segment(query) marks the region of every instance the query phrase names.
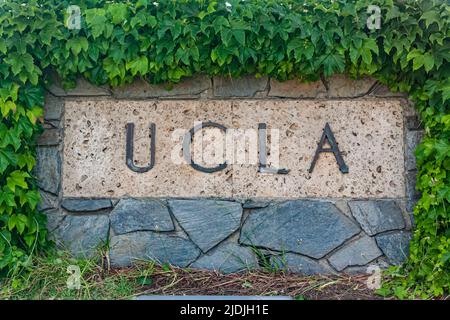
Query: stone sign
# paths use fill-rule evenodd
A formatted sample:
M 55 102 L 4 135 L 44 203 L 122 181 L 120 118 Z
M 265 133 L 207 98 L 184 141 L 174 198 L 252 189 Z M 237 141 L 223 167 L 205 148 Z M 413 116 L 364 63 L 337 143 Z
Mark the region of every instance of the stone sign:
M 63 192 L 65 197 L 200 197 L 245 198 L 400 198 L 405 196 L 403 138 L 403 109 L 398 99 L 360 100 L 213 100 L 205 101 L 181 100 L 153 101 L 98 99 L 85 100 L 67 99 L 65 106 L 63 174 Z M 217 168 L 206 173 L 201 168 Z M 127 138 L 129 160 L 127 164 Z M 186 158 L 186 148 L 190 152 Z
M 411 211 L 419 195 L 415 188 L 416 166 L 414 151 L 423 134 L 417 115 L 403 98 L 387 91 L 372 78 L 353 80 L 340 75 L 309 84 L 294 80 L 283 82 L 250 76 L 237 79 L 196 77 L 174 85 L 170 91 L 164 85 L 151 85 L 142 80 L 119 88 L 97 87 L 79 79 L 76 88 L 66 91 L 56 85 L 50 87 L 46 99 L 45 130 L 38 142 L 36 176 L 42 199 L 38 209 L 46 212 L 50 234 L 60 246 L 81 257 L 94 256 L 99 248 L 107 248 L 112 266 L 128 266 L 138 261 L 149 260 L 181 267 L 209 269 L 227 273 L 267 267 L 267 263 L 281 270 L 309 275 L 314 274 L 365 272 L 405 261 L 411 236 Z

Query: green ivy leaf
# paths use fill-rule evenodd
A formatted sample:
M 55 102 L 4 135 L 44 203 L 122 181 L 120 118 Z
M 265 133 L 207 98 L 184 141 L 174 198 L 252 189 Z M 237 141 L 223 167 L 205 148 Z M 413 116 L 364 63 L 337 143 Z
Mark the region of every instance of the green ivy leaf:
M 324 69 L 324 73 L 327 77 L 332 75 L 335 73 L 341 73 L 344 71 L 345 67 L 345 61 L 343 56 L 337 53 L 333 53 L 335 54 L 330 54 L 324 59 L 323 63 Z
M 28 220 L 26 216 L 22 214 L 13 214 L 15 215 L 11 215 L 8 220 L 8 227 L 11 232 L 14 228 L 18 230 L 19 234 L 21 234 L 24 232 L 25 228 L 27 225 Z
M 73 38 L 68 40 L 66 44 L 66 47 L 67 49 L 72 51 L 72 52 L 75 56 L 79 55 L 82 50 L 86 52 L 87 52 L 89 45 L 88 40 L 84 37 L 76 37 L 78 38 Z
M 108 6 L 107 10 L 109 14 L 110 14 L 112 18 L 112 22 L 115 24 L 122 24 L 127 18 L 128 13 L 128 9 L 127 4 L 123 3 L 113 3 Z
M 7 167 L 10 166 L 14 166 L 17 164 L 18 160 L 18 159 L 17 155 L 13 152 L 6 149 L 0 149 L 0 174 L 3 174 Z
M 127 63 L 126 64 L 126 68 L 131 71 L 132 75 L 136 75 L 138 73 L 142 74 L 140 75 L 144 75 L 147 73 L 149 65 L 147 57 L 143 56 L 140 57 Z
M 11 173 L 7 179 L 7 183 L 6 184 L 9 189 L 14 192 L 15 192 L 17 186 L 23 189 L 28 189 L 28 185 L 25 179 L 30 177 L 30 175 L 26 172 L 18 170 L 16 170 Z

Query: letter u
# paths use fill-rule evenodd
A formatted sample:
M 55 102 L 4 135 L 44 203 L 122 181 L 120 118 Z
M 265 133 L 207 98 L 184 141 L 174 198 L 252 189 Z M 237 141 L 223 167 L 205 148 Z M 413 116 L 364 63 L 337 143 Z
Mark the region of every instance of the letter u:
M 126 128 L 127 133 L 126 140 L 126 164 L 130 170 L 139 173 L 144 173 L 150 171 L 153 167 L 155 163 L 155 156 L 156 126 L 154 123 L 150 123 L 151 140 L 150 153 L 150 165 L 143 167 L 139 167 L 134 164 L 134 123 L 127 123 Z

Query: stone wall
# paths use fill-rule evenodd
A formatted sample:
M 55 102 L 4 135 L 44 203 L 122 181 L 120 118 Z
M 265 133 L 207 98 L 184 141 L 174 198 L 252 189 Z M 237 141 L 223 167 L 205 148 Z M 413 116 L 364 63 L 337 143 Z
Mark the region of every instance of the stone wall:
M 57 83 L 49 87 L 46 99 L 45 131 L 39 140 L 36 174 L 43 201 L 38 208 L 48 215 L 48 228 L 57 242 L 78 256 L 93 256 L 100 245 L 108 243 L 111 263 L 115 266 L 126 266 L 137 260 L 152 259 L 182 267 L 214 269 L 224 272 L 234 272 L 248 268 L 257 268 L 268 263 L 303 274 L 349 272 L 365 272 L 367 265 L 376 264 L 383 267 L 401 263 L 407 255 L 411 226 L 411 212 L 418 195 L 414 188 L 416 173 L 414 151 L 423 134 L 418 118 L 404 96 L 392 93 L 373 79 L 351 80 L 343 76 L 335 76 L 327 80 L 309 84 L 300 83 L 294 80 L 281 83 L 272 79 L 247 77 L 239 79 L 217 78 L 199 76 L 170 87 L 139 81 L 121 88 L 96 87 L 80 79 L 76 88 L 65 92 Z M 345 101 L 377 101 L 385 99 L 398 99 L 403 106 L 404 150 L 405 168 L 404 176 L 406 183 L 405 196 L 394 198 L 302 198 L 290 200 L 247 198 L 234 199 L 213 197 L 201 198 L 132 198 L 125 196 L 118 198 L 76 198 L 64 196 L 62 187 L 64 147 L 64 102 L 74 99 L 149 100 L 180 99 L 187 100 L 259 99 L 270 100 L 296 99 L 303 100 L 335 99 Z

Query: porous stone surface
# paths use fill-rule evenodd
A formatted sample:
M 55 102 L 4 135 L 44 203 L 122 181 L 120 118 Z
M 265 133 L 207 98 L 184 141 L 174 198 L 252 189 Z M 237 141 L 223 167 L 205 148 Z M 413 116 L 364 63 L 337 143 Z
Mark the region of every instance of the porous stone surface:
M 412 170 L 416 169 L 416 161 L 415 152 L 416 148 L 422 139 L 424 135 L 423 131 L 417 130 L 419 131 L 407 131 L 406 136 L 406 170 Z
M 121 199 L 110 214 L 111 226 L 115 234 L 122 234 L 137 231 L 174 231 L 174 226 L 168 208 L 163 201 L 146 199 Z
M 178 222 L 194 243 L 205 253 L 237 230 L 240 225 L 242 213 L 242 208 L 240 203 L 229 201 L 205 200 L 169 200 L 169 204 L 172 212 Z
M 403 231 L 399 232 L 376 235 L 376 241 L 379 247 L 386 256 L 391 264 L 398 265 L 405 261 L 409 254 L 409 243 L 411 239 L 411 234 L 408 232 Z
M 268 95 L 272 97 L 295 98 L 321 98 L 326 97 L 327 91 L 322 81 L 318 81 L 309 83 L 302 82 L 298 80 L 290 80 L 283 82 L 278 81 L 274 79 L 270 79 L 270 90 Z
M 198 98 L 200 94 L 211 88 L 211 79 L 205 76 L 198 76 L 184 80 L 182 83 L 167 85 L 168 84 L 157 85 L 153 85 L 143 80 L 137 80 L 131 84 L 122 86 L 113 89 L 113 96 L 119 99 L 139 99 L 160 97 L 189 98 Z
M 349 206 L 354 217 L 358 222 L 366 233 L 371 236 L 386 231 L 405 228 L 405 223 L 403 218 L 402 211 L 395 201 L 383 200 L 372 201 L 359 200 L 355 201 L 349 201 Z
M 267 77 L 256 78 L 251 75 L 247 76 L 244 76 L 240 78 L 216 77 L 213 79 L 214 89 L 214 96 L 219 97 L 253 97 L 258 92 L 266 90 L 267 85 L 268 81 Z
M 112 208 L 112 203 L 110 199 L 89 199 L 71 198 L 67 198 L 62 200 L 61 206 L 65 209 L 72 212 L 91 212 L 106 209 Z
M 232 104 L 224 101 L 201 102 L 197 101 L 89 101 L 82 100 L 74 101 L 68 100 L 66 104 L 64 154 L 64 195 L 75 197 L 85 196 L 106 197 L 182 197 L 209 196 L 229 198 L 232 192 L 232 173 L 230 168 L 213 174 L 207 174 L 196 171 L 182 157 L 182 140 L 186 132 L 195 125 L 195 121 L 207 121 L 220 118 L 220 123 L 231 128 L 232 114 Z M 126 124 L 131 122 L 135 124 L 135 144 L 134 157 L 136 166 L 144 166 L 148 164 L 150 155 L 149 123 L 154 122 L 156 126 L 156 157 L 153 169 L 145 173 L 135 173 L 126 166 Z M 198 159 L 194 154 L 194 160 L 201 163 Z
M 348 244 L 341 248 L 336 252 L 331 255 L 328 259 L 330 263 L 337 271 L 341 271 L 346 268 L 350 266 L 363 266 L 382 255 L 382 253 L 378 247 L 374 239 L 365 235 L 362 236 L 362 237 Z
M 325 263 L 327 262 L 319 261 L 300 255 L 291 253 L 287 253 L 280 256 L 271 256 L 271 263 L 276 267 L 282 270 L 285 270 L 292 273 L 296 273 L 308 276 L 318 274 L 330 274 L 334 271 Z
M 91 257 L 95 255 L 99 247 L 107 243 L 109 228 L 109 218 L 105 215 L 84 215 L 82 216 L 66 215 L 54 232 L 58 244 L 64 248 L 69 250 L 75 257 Z
M 110 258 L 112 266 L 122 267 L 129 266 L 138 261 L 147 260 L 155 261 L 162 264 L 167 263 L 179 267 L 186 267 L 195 260 L 200 255 L 200 251 L 190 240 L 185 238 L 183 235 L 162 233 L 147 231 L 140 231 L 111 237 L 110 243 Z
M 39 187 L 43 190 L 54 194 L 58 194 L 59 189 L 61 181 L 61 164 L 60 155 L 58 149 L 54 147 L 41 147 L 37 149 L 37 155 L 36 157 L 37 161 L 35 169 L 34 168 L 37 178 L 37 183 Z
M 244 270 L 251 270 L 258 267 L 258 262 L 256 256 L 251 248 L 240 246 L 239 244 L 227 241 L 212 250 L 206 254 L 203 255 L 189 266 L 193 268 L 219 271 L 223 273 L 232 273 Z
M 268 248 L 273 250 L 299 253 L 315 258 L 321 258 L 353 236 L 360 232 L 359 228 L 339 211 L 332 203 L 315 201 L 298 200 L 296 201 L 289 201 L 264 208 L 251 213 L 244 223 L 241 231 L 240 242 L 247 245 Z
M 368 77 L 364 77 L 360 79 L 352 79 L 342 74 L 338 74 L 326 79 L 328 86 L 328 97 L 332 98 L 334 97 L 345 98 L 349 98 L 360 97 L 368 94 L 370 89 L 375 85 L 376 81 L 375 79 Z
M 398 100 L 383 99 L 379 101 L 357 100 L 348 101 L 332 100 L 321 101 L 289 100 L 215 100 L 204 101 L 186 100 L 143 101 L 80 100 L 66 99 L 65 117 L 63 190 L 66 197 L 184 197 L 255 198 L 275 198 L 294 199 L 309 197 L 394 198 L 405 197 L 404 164 L 403 144 L 402 107 Z M 229 128 L 254 130 L 255 136 L 259 123 L 267 123 L 272 141 L 276 141 L 278 131 L 279 148 L 273 147 L 267 162 L 273 167 L 284 167 L 291 170 L 288 175 L 264 174 L 258 172 L 258 163 L 230 163 L 225 170 L 209 174 L 195 170 L 182 157 L 182 140 L 186 131 L 193 127 L 196 121 L 215 121 Z M 130 122 L 135 123 L 135 165 L 143 166 L 148 163 L 150 143 L 148 126 L 150 122 L 156 123 L 156 161 L 153 169 L 145 173 L 137 173 L 130 170 L 125 162 L 126 138 L 125 125 Z M 308 171 L 326 122 L 329 122 L 349 170 L 349 174 L 342 174 L 332 153 L 321 153 L 312 174 Z M 220 129 L 204 129 L 204 152 L 194 153 L 194 159 L 205 158 L 210 154 L 215 154 L 213 138 L 221 140 L 225 136 Z M 225 161 L 218 151 L 219 156 L 217 161 L 205 166 L 211 167 Z M 198 136 L 192 145 L 195 152 L 202 135 Z M 257 160 L 257 147 L 248 149 L 248 156 L 252 152 Z

